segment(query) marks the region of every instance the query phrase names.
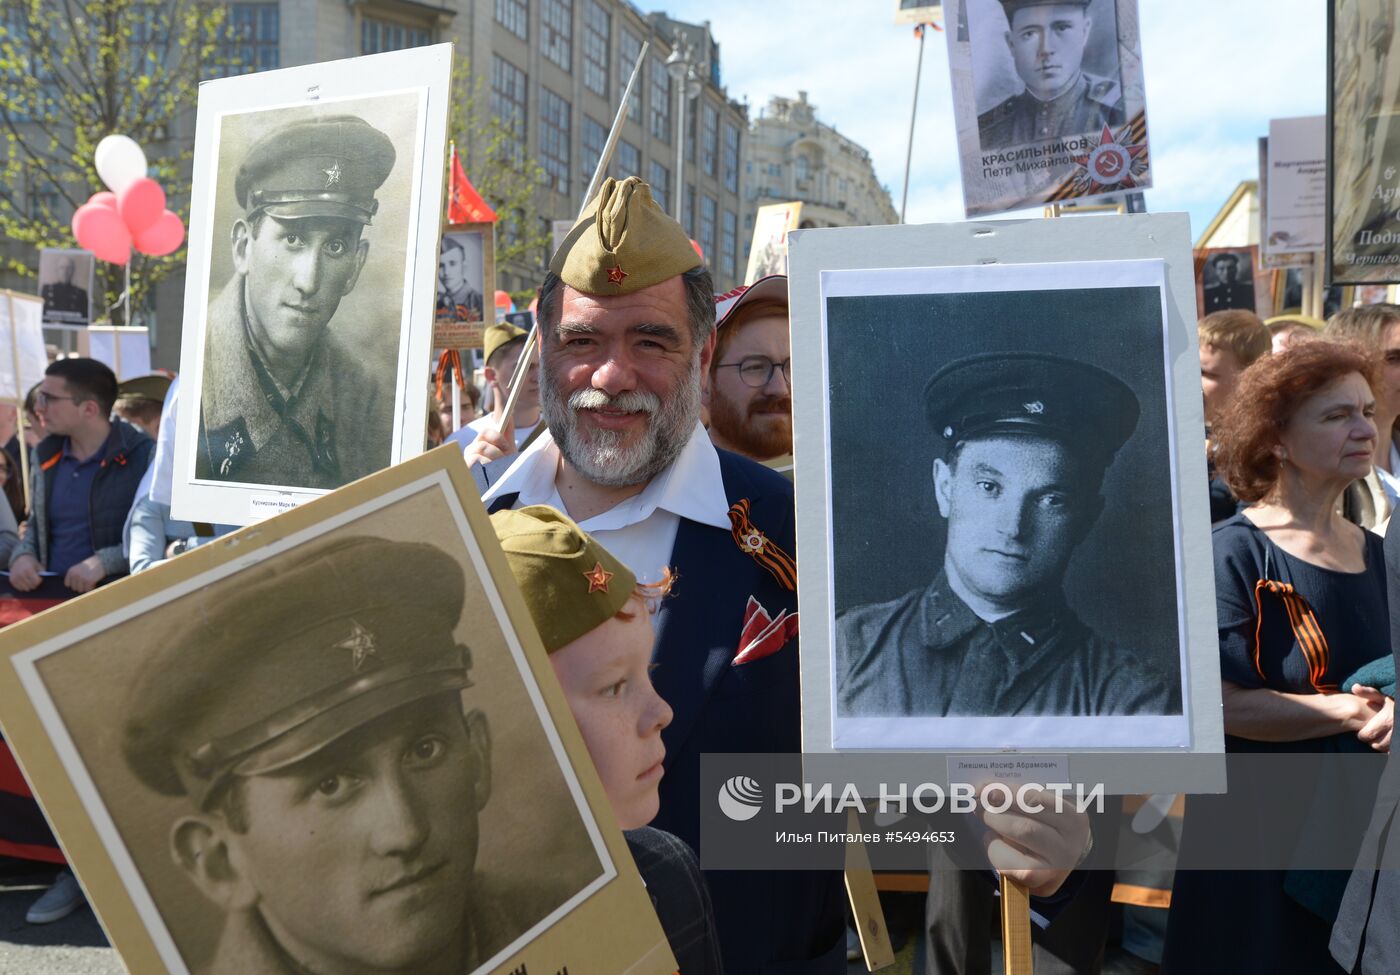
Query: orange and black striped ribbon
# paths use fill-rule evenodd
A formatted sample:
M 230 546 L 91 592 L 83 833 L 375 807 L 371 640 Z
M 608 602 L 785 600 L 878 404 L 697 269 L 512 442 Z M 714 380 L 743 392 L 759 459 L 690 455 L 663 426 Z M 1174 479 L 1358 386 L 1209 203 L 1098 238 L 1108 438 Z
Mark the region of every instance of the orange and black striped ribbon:
M 443 388 L 448 369 L 454 370 L 460 385 L 465 385 L 465 378 L 462 368 L 459 351 L 455 349 L 446 349 L 441 355 L 435 376 L 435 394 L 438 400 L 448 407 L 452 404 L 443 401 Z
M 795 559 L 761 533 L 749 519 L 750 501 L 745 498 L 732 505 L 728 513 L 731 523 L 733 537 L 741 549 L 749 554 L 775 578 L 782 587 L 790 591 L 795 591 L 796 577 Z
M 1120 130 L 1114 136 L 1119 145 L 1135 145 L 1144 143 L 1147 135 L 1144 112 L 1139 112 Z M 1075 186 L 1075 179 L 1067 179 L 1047 197 L 1047 202 L 1053 203 L 1080 198 L 1085 194 Z
M 1304 597 L 1297 593 L 1292 585 L 1262 578 L 1255 586 L 1256 628 L 1254 652 L 1254 666 L 1261 679 L 1266 680 L 1262 669 L 1261 650 L 1262 606 L 1261 593 L 1267 592 L 1278 597 L 1286 609 L 1292 630 L 1309 666 L 1309 683 L 1319 693 L 1335 693 L 1338 685 L 1324 681 L 1330 658 L 1328 643 L 1314 614 Z

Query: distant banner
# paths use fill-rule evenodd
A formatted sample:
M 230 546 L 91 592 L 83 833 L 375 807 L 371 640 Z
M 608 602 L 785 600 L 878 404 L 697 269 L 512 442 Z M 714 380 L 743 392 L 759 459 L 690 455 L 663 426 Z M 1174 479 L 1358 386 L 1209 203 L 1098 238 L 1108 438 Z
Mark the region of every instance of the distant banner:
M 895 13 L 895 21 L 896 25 L 929 23 L 934 24 L 942 23 L 943 18 L 942 3 L 929 0 L 897 0 L 897 7 Z
M 1302 257 L 1326 247 L 1326 116 L 1271 120 L 1264 168 L 1261 172 L 1261 194 L 1264 222 L 1261 252 L 1265 267 L 1304 263 Z
M 787 233 L 798 228 L 802 206 L 800 202 L 763 205 L 757 209 L 744 283 L 748 285 L 766 276 L 787 273 Z
M 1394 4 L 1386 0 L 1331 0 L 1329 7 L 1329 60 L 1328 81 L 1330 130 L 1328 134 L 1327 276 L 1329 284 L 1400 283 L 1400 113 L 1400 91 L 1390 79 L 1396 50 Z
M 1044 204 L 1134 192 L 1152 186 L 1137 0 L 1089 0 L 1088 4 L 1030 4 L 1007 9 L 997 0 L 948 0 L 947 8 L 949 57 L 967 216 L 994 214 Z

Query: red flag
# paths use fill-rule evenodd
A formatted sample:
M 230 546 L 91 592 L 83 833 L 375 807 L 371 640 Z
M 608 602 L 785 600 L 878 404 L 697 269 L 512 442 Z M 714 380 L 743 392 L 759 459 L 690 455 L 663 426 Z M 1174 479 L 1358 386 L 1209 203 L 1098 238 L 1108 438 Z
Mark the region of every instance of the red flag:
M 452 148 L 452 161 L 449 188 L 448 223 L 452 224 L 490 222 L 495 222 L 496 214 L 487 204 L 467 178 L 454 144 Z

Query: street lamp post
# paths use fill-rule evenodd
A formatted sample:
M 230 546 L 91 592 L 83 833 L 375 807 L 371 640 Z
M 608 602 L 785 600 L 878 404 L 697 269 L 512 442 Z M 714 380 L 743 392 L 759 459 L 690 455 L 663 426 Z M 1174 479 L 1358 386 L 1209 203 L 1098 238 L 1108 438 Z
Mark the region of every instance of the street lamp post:
M 668 72 L 678 88 L 676 179 L 674 185 L 674 215 L 677 222 L 683 225 L 684 173 L 685 141 L 686 136 L 685 123 L 686 106 L 689 100 L 695 98 L 700 93 L 702 86 L 690 60 L 690 48 L 682 42 L 678 42 L 676 47 L 665 61 Z

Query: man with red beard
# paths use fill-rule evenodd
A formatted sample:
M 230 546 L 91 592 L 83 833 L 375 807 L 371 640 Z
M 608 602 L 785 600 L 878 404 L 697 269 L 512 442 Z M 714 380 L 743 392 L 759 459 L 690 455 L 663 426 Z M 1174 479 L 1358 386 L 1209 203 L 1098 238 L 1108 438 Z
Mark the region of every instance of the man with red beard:
M 709 411 L 709 434 L 715 446 L 764 462 L 792 453 L 790 346 L 786 275 L 772 275 L 717 301 L 716 345 L 705 398 Z

